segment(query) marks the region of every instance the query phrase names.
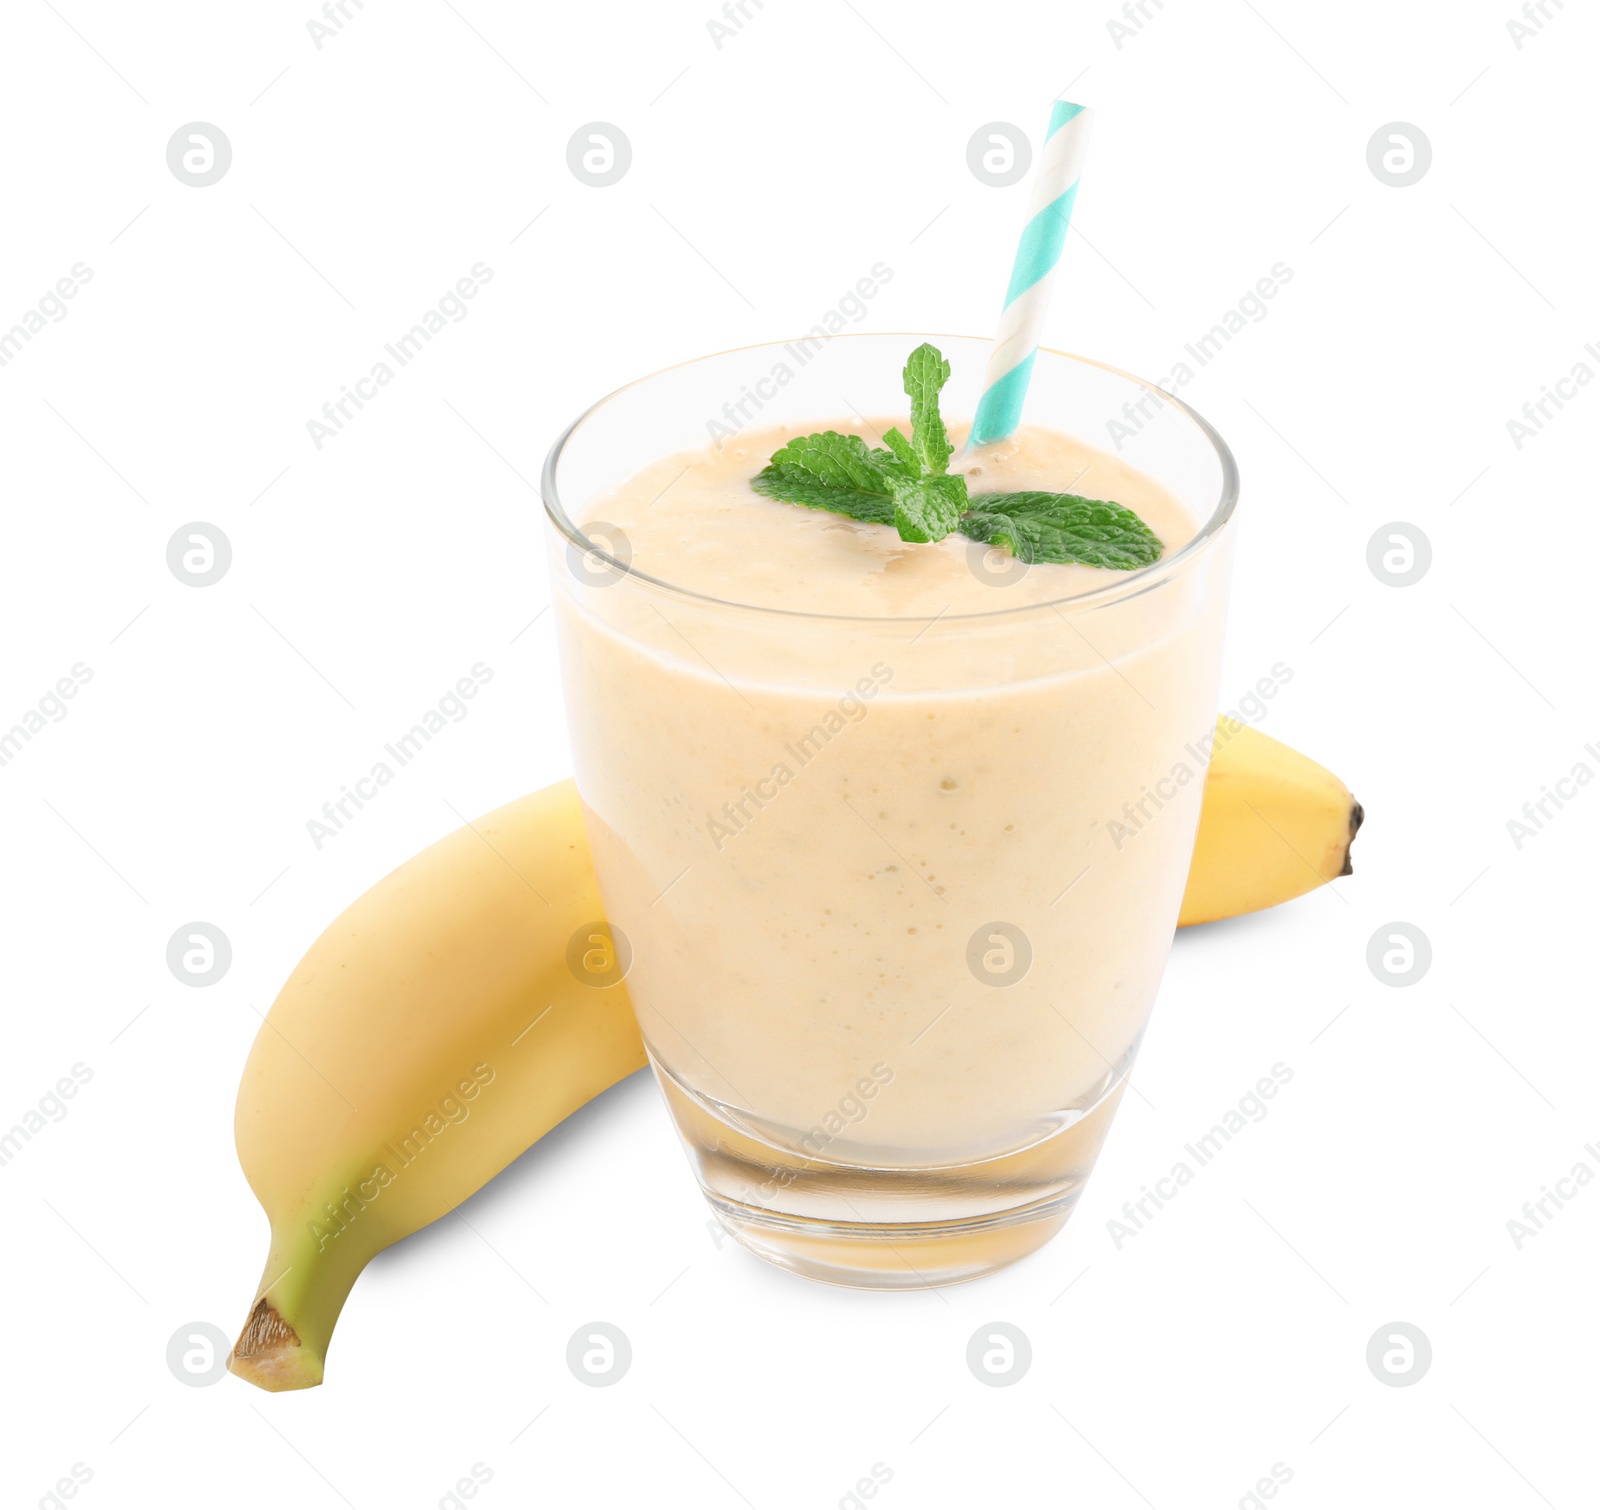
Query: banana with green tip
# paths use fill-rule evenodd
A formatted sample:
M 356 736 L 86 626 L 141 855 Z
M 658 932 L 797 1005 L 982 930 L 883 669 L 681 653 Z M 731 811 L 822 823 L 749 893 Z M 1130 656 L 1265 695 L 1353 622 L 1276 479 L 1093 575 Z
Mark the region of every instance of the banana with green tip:
M 647 1062 L 623 984 L 589 984 L 568 962 L 569 941 L 592 926 L 585 950 L 609 947 L 576 791 L 570 780 L 503 807 L 444 838 L 397 869 L 346 909 L 313 945 L 279 993 L 246 1061 L 234 1129 L 240 1162 L 273 1228 L 269 1257 L 245 1326 L 227 1362 L 233 1372 L 270 1391 L 320 1384 L 327 1345 L 352 1284 L 375 1254 L 455 1208 L 567 1115 Z

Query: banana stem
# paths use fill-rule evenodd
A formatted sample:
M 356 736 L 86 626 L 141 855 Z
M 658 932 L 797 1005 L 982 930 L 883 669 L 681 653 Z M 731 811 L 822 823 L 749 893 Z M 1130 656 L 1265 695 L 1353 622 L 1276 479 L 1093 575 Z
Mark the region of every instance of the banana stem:
M 275 1228 L 261 1283 L 242 1331 L 228 1359 L 228 1369 L 253 1384 L 272 1392 L 312 1387 L 322 1383 L 326 1349 L 349 1292 L 372 1255 L 369 1247 L 345 1231 L 318 1238 L 307 1221 L 285 1231 Z

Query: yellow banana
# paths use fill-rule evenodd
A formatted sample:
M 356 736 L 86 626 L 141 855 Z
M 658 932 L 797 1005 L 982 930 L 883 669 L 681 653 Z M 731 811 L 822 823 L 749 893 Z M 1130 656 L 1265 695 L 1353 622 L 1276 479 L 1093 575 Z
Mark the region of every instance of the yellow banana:
M 1305 756 L 1249 726 L 1221 716 L 1204 787 L 1201 816 L 1179 920 L 1180 927 L 1248 913 L 1286 901 L 1351 871 L 1349 851 L 1364 814 L 1341 779 Z
M 326 1347 L 350 1288 L 373 1255 L 456 1207 L 568 1114 L 647 1062 L 624 987 L 591 951 L 609 948 L 575 785 L 569 780 L 511 803 L 418 854 L 347 908 L 312 946 L 276 999 L 248 1057 L 236 1110 L 236 1143 L 243 1168 L 272 1225 L 271 1249 L 259 1290 L 228 1365 L 235 1373 L 270 1391 L 320 1384 Z M 1181 927 L 1268 907 L 1350 871 L 1349 848 L 1363 813 L 1339 778 L 1275 740 L 1223 717 L 1207 777 L 1197 839 L 1179 921 Z
M 252 1048 L 241 1083 L 234 1128 L 241 1165 L 272 1224 L 271 1250 L 249 1318 L 228 1362 L 233 1372 L 270 1391 L 320 1384 L 326 1347 L 347 1294 L 362 1269 L 376 1253 L 453 1209 L 570 1113 L 646 1062 L 626 992 L 603 953 L 610 941 L 590 927 L 603 917 L 574 784 L 568 781 L 523 798 L 442 839 L 385 878 L 341 914 L 311 948 L 280 992 Z

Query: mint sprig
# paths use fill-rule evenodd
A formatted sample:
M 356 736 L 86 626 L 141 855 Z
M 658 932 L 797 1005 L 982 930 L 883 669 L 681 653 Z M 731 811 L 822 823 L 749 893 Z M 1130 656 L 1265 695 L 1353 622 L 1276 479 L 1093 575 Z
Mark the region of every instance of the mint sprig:
M 986 494 L 969 499 L 965 475 L 947 470 L 953 451 L 939 409 L 939 394 L 950 377 L 950 365 L 936 348 L 926 342 L 910 354 L 903 373 L 904 388 L 911 401 L 911 439 L 892 427 L 884 436 L 885 448 L 870 448 L 859 436 L 827 431 L 793 439 L 780 448 L 750 484 L 756 492 L 779 501 L 840 513 L 862 522 L 894 526 L 904 542 L 936 542 L 958 531 L 979 543 L 1007 547 L 1023 563 L 1074 563 L 1127 571 L 1152 564 L 1162 555 L 1162 542 L 1134 512 L 1115 502 L 1036 490 Z

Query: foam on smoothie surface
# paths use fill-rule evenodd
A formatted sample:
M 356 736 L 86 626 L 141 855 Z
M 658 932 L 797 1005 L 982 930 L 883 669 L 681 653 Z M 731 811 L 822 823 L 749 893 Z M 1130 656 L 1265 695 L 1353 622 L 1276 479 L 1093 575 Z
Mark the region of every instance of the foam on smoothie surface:
M 773 452 L 804 430 L 781 426 L 746 433 L 722 445 L 665 456 L 586 508 L 583 519 L 605 519 L 625 531 L 636 569 L 675 586 L 740 603 L 826 614 L 909 617 L 982 612 L 1052 600 L 1113 585 L 1124 573 L 1076 564 L 1036 564 L 1003 588 L 970 565 L 970 554 L 985 549 L 957 533 L 935 543 L 905 543 L 892 528 L 762 497 L 749 486 Z M 1110 454 L 1042 426 L 1023 425 L 1013 437 L 968 455 L 960 451 L 967 425 L 949 426 L 958 449 L 950 468 L 966 473 L 970 494 L 1040 490 L 1113 500 L 1135 511 L 1160 538 L 1167 557 L 1194 537 L 1200 525 L 1171 492 Z M 854 417 L 807 425 L 806 430 L 833 429 L 876 446 L 893 419 L 866 421 Z

